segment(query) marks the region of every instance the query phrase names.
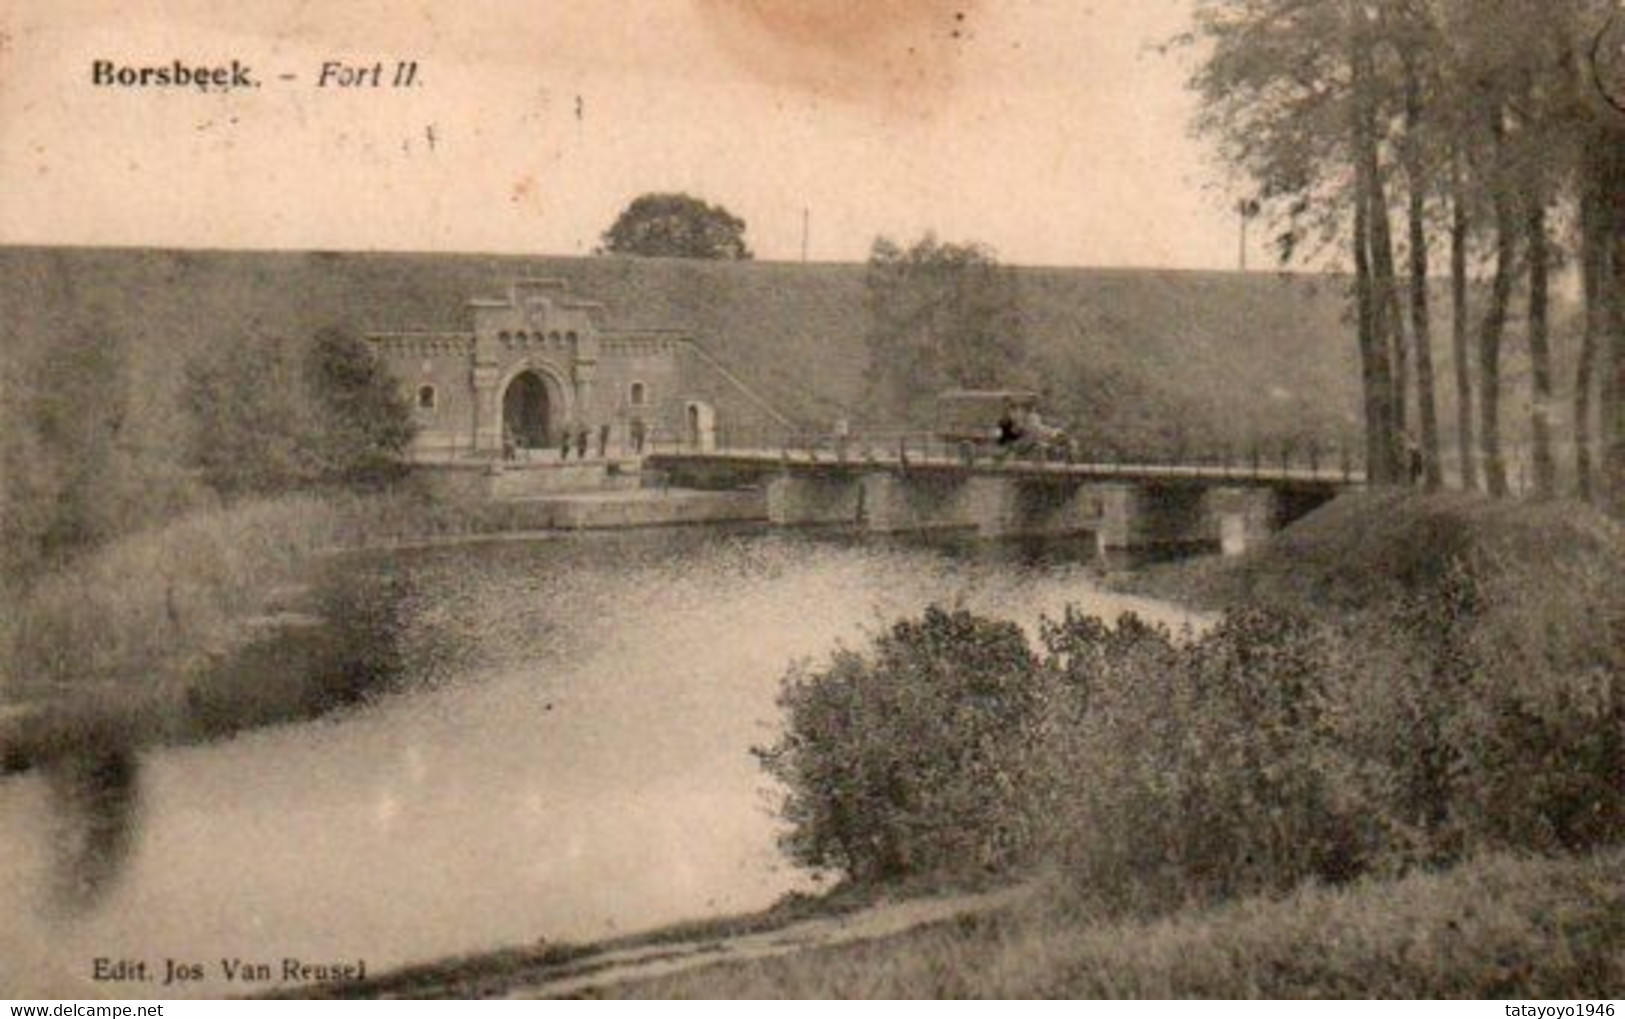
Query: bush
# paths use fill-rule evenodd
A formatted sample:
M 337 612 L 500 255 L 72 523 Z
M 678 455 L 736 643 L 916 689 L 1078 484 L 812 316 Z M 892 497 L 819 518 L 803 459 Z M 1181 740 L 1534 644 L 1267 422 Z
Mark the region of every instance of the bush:
M 1176 645 L 1165 633 L 1128 618 L 1114 630 L 1074 617 L 1045 631 L 1053 659 L 1077 695 L 1043 749 L 1045 783 L 1064 791 L 1060 801 L 1044 811 L 1051 854 L 1093 901 L 1115 908 L 1155 909 L 1291 887 L 1310 877 L 1344 879 L 1357 871 L 1362 857 L 1359 812 L 1338 790 L 1339 763 L 1329 737 L 1326 678 L 1342 667 L 1338 644 L 1302 620 L 1259 612 L 1231 615 L 1199 639 Z
M 1033 844 L 1023 801 L 1023 770 L 1040 703 L 1038 662 L 1018 626 L 932 606 L 920 619 L 900 622 L 876 639 L 869 655 L 842 649 L 825 670 L 793 669 L 779 698 L 788 720 L 785 734 L 775 746 L 756 751 L 767 769 L 789 788 L 783 814 L 792 823 L 784 844 L 792 858 L 808 866 L 838 869 L 863 882 L 975 868 L 1000 869 L 1022 858 Z
M 1563 566 L 1488 556 L 1453 558 L 1435 584 L 1351 624 L 1312 619 L 1278 608 L 1236 610 L 1197 640 L 1175 644 L 1131 621 L 1113 630 L 1089 619 L 1045 628 L 1053 667 L 1069 678 L 1065 720 L 1049 727 L 1042 768 L 1054 802 L 1045 808 L 1048 848 L 1092 903 L 1144 911 L 1292 888 L 1306 881 L 1339 883 L 1366 873 L 1396 874 L 1418 866 L 1451 864 L 1483 851 L 1579 852 L 1625 839 L 1625 577 L 1615 565 L 1591 560 Z
M 1625 837 L 1625 624 L 1625 575 L 1616 564 L 1592 559 L 1539 563 L 1487 554 L 1458 560 L 1435 591 L 1402 604 L 1385 622 L 1410 654 L 1386 673 L 1367 669 L 1360 703 L 1374 714 L 1353 737 L 1368 751 L 1382 750 L 1369 772 L 1385 776 L 1384 798 L 1405 805 L 1400 817 L 1421 828 L 1427 857 L 1452 859 L 1475 845 L 1547 852 L 1581 850 Z M 1389 703 L 1413 705 L 1401 728 Z M 1410 746 L 1394 741 L 1398 732 L 1408 732 Z

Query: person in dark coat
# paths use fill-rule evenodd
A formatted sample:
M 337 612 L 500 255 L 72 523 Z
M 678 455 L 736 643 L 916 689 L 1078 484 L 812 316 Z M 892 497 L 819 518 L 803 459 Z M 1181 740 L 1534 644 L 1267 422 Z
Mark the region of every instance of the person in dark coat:
M 1013 407 L 1007 403 L 997 423 L 997 442 L 1002 448 L 1011 446 L 1020 439 L 1022 432 L 1016 421 Z
M 1405 465 L 1409 482 L 1413 487 L 1421 483 L 1424 473 L 1424 458 L 1421 450 L 1413 436 L 1406 435 L 1405 440 Z

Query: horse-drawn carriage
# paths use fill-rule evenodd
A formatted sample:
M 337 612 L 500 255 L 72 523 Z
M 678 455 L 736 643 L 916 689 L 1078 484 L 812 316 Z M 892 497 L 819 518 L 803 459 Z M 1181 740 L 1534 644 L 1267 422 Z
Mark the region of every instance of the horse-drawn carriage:
M 951 389 L 941 392 L 937 397 L 936 431 L 938 438 L 958 446 L 967 457 L 1003 459 L 1010 456 L 1046 460 L 1071 460 L 1074 451 L 1073 442 L 1063 429 L 1045 422 L 1038 409 L 1039 394 L 1026 390 L 992 390 Z

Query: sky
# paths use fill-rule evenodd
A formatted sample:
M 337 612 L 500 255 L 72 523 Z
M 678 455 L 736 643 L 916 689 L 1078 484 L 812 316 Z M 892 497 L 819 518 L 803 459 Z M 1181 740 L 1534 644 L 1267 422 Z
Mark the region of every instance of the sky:
M 629 200 L 646 191 L 687 191 L 741 215 L 757 257 L 786 260 L 812 260 L 863 260 L 876 235 L 981 242 L 1018 264 L 1235 268 L 1238 230 L 1221 169 L 1188 130 L 1195 103 L 1184 87 L 1190 60 L 1157 48 L 1187 25 L 1189 0 L 582 0 L 353 0 L 341 5 L 312 0 L 7 0 L 0 20 L 0 243 L 586 254 Z M 225 91 L 95 86 L 94 61 L 125 67 L 166 66 L 177 59 L 188 65 L 246 64 L 259 87 Z M 350 69 L 385 65 L 381 87 L 320 85 L 328 61 Z M 389 87 L 398 61 L 417 62 L 413 86 Z M 1250 262 L 1265 265 L 1264 247 L 1255 243 Z

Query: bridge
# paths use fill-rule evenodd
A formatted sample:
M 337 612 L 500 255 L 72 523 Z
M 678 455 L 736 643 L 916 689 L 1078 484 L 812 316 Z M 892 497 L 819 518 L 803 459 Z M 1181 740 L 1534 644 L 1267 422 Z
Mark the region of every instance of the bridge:
M 705 447 L 673 443 L 651 450 L 643 465 L 677 487 L 705 489 L 764 488 L 768 520 L 778 526 L 847 525 L 882 534 L 967 529 L 987 538 L 1093 534 L 1102 553 L 1174 553 L 1206 547 L 1239 553 L 1340 493 L 1366 482 L 1350 456 L 1309 445 L 1289 445 L 1166 460 L 997 454 L 985 447 L 916 433 L 856 436 L 786 436 L 770 442 L 758 437 L 718 437 Z

